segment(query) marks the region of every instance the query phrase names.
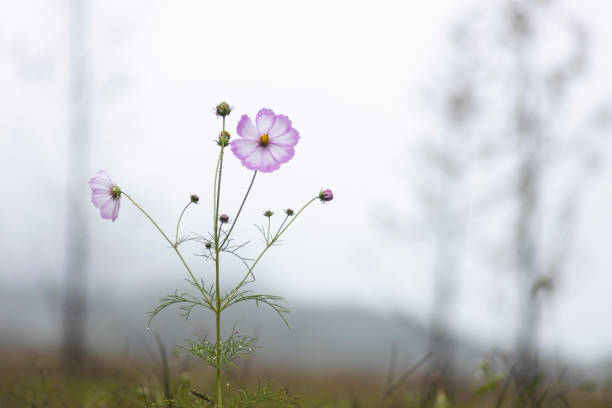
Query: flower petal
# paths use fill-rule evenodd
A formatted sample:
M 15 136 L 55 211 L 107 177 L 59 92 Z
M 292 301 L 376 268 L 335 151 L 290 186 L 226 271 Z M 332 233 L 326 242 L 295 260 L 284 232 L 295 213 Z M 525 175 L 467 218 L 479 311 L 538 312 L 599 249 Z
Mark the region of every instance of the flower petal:
M 100 213 L 102 218 L 105 219 L 112 219 L 112 220 L 116 219 L 118 211 L 118 204 L 119 200 L 111 198 L 111 199 L 105 202 L 100 208 Z
M 248 155 L 241 159 L 241 164 L 251 170 L 259 170 L 258 166 L 261 161 L 261 157 L 264 147 L 258 144 L 257 144 L 256 148 Z
M 237 133 L 243 138 L 253 140 L 259 140 L 260 134 L 250 118 L 246 115 L 242 115 L 240 120 L 237 126 Z
M 112 220 L 113 222 L 117 219 L 120 206 L 120 200 L 118 199 L 114 199 L 116 200 L 113 200 L 115 204 L 113 209 L 112 216 Z
M 259 142 L 254 140 L 246 139 L 236 139 L 231 142 L 230 147 L 235 156 L 239 159 L 244 159 L 248 156 L 259 146 Z
M 100 208 L 107 200 L 112 198 L 111 195 L 110 189 L 92 189 L 92 202 L 95 208 Z
M 299 133 L 296 129 L 292 128 L 287 132 L 280 136 L 274 137 L 270 137 L 269 142 L 271 144 L 281 145 L 288 146 L 294 146 L 298 143 L 299 137 L 300 139 Z
M 110 189 L 113 184 L 112 180 L 110 178 L 107 173 L 102 170 L 100 170 L 89 180 L 88 184 L 92 190 L 97 189 L 106 189 L 110 190 Z
M 274 124 L 268 133 L 269 137 L 272 138 L 277 137 L 283 135 L 288 132 L 291 128 L 292 124 L 289 118 L 285 115 L 277 115 Z
M 278 145 L 270 143 L 267 147 L 268 151 L 273 157 L 274 159 L 280 163 L 285 163 L 289 161 L 293 157 L 295 153 L 293 146 L 282 145 Z
M 242 164 L 248 168 L 252 170 L 258 170 L 264 172 L 270 172 L 275 170 L 279 168 L 281 163 L 275 160 L 275 159 L 270 153 L 268 149 L 269 145 L 265 147 L 258 145 L 254 151 L 247 157 L 242 160 Z
M 281 166 L 281 162 L 277 161 L 271 153 L 268 144 L 267 148 L 263 149 L 262 157 L 259 170 L 263 172 L 272 172 L 276 170 Z
M 271 109 L 263 108 L 257 113 L 256 119 L 256 123 L 259 134 L 268 134 L 268 133 L 275 123 L 276 117 L 275 113 Z

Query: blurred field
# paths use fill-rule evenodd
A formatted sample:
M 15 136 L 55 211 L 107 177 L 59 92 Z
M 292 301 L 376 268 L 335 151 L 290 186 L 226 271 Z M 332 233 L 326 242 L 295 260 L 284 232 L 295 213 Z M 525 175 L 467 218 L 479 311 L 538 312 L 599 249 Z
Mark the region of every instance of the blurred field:
M 455 381 L 452 387 L 439 386 L 420 370 L 400 372 L 392 379 L 355 372 L 328 371 L 324 372 L 246 365 L 226 373 L 226 393 L 230 401 L 244 389 L 252 394 L 259 390 L 268 394 L 277 392 L 278 399 L 296 402 L 299 407 L 556 407 L 612 407 L 612 394 L 608 385 L 594 384 L 569 384 L 552 377 L 535 384 L 521 398 L 508 375 L 499 372 L 489 377 L 471 378 Z M 63 370 L 56 354 L 50 351 L 18 350 L 5 350 L 1 356 L 2 366 L 0 372 L 0 407 L 208 407 L 207 396 L 214 396 L 213 372 L 192 359 L 173 354 L 168 357 L 166 366 L 161 349 L 147 359 L 138 359 L 127 356 L 91 356 L 82 372 Z M 255 405 L 263 407 L 293 406 L 272 401 Z M 242 405 L 235 400 L 229 406 L 256 406 L 251 404 Z

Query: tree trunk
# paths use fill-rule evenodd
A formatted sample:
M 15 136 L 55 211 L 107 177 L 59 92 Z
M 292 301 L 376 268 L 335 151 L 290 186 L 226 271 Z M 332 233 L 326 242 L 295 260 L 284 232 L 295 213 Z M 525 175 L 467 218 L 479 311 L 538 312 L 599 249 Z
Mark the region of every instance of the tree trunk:
M 66 270 L 64 290 L 62 355 L 64 364 L 71 369 L 81 369 L 84 362 L 86 343 L 86 286 L 88 250 L 88 226 L 85 212 L 88 208 L 83 195 L 88 191 L 87 187 L 90 129 L 90 97 L 89 54 L 86 29 L 89 25 L 87 19 L 89 12 L 89 0 L 72 0 L 70 4 L 69 35 L 69 125 L 67 207 L 66 230 Z

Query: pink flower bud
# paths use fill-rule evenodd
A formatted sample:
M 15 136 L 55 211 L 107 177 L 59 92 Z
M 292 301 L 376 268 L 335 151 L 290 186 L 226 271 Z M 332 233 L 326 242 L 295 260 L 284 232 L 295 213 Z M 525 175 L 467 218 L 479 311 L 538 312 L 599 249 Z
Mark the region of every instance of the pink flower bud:
M 327 202 L 332 200 L 333 198 L 333 194 L 331 190 L 329 189 L 324 189 L 326 190 L 322 190 L 319 195 L 319 199 L 323 202 Z

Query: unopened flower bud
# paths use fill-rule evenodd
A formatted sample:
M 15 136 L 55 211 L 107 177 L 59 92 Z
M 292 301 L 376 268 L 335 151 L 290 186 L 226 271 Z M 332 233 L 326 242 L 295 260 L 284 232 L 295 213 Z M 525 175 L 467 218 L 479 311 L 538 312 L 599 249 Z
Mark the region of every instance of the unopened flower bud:
M 195 194 L 191 194 L 190 198 L 191 202 L 197 204 L 199 201 L 199 196 Z
M 221 223 L 225 223 L 229 222 L 229 216 L 226 214 L 221 214 L 219 218 L 219 219 Z
M 229 115 L 231 111 L 231 107 L 229 106 L 227 102 L 221 102 L 220 104 L 216 106 L 216 115 L 219 116 L 224 117 Z
M 329 189 L 324 189 L 326 190 L 322 190 L 319 195 L 319 199 L 323 202 L 327 202 L 332 200 L 333 198 L 333 194 L 331 190 Z
M 205 244 L 204 244 L 207 249 L 213 248 L 212 247 L 212 243 L 210 241 L 206 241 Z
M 217 141 L 217 144 L 220 146 L 225 147 L 229 145 L 229 141 L 231 136 L 229 132 L 225 130 L 219 133 L 219 137 Z
M 292 216 L 294 215 L 294 211 L 291 209 L 286 209 L 285 212 L 287 216 Z
M 274 214 L 271 210 L 268 210 L 263 213 L 264 216 L 269 218 L 270 217 Z

